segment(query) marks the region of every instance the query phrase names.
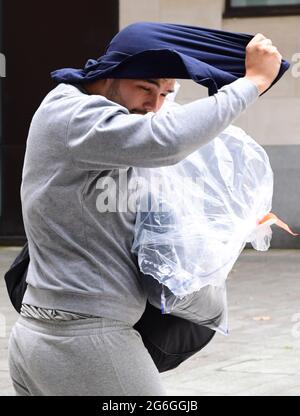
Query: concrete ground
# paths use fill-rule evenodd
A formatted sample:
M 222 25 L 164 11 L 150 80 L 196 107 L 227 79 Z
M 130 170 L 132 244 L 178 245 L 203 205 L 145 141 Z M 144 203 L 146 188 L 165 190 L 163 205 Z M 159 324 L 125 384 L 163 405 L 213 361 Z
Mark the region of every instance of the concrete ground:
M 169 395 L 199 396 L 216 395 L 226 396 L 253 395 L 282 395 L 286 396 L 300 395 L 300 250 L 271 250 L 266 253 L 259 253 L 252 250 L 244 250 L 228 279 L 229 323 L 230 334 L 226 337 L 218 333 L 207 347 L 174 370 L 161 375 Z M 12 260 L 21 249 L 17 247 L 0 248 L 0 395 L 14 395 L 9 377 L 7 359 L 7 344 L 11 328 L 18 316 L 10 304 L 2 277 Z

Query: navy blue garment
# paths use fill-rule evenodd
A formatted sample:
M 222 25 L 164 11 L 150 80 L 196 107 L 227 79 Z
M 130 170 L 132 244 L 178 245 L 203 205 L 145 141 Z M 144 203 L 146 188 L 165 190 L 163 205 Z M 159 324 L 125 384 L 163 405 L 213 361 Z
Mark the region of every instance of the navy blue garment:
M 131 79 L 164 78 L 191 79 L 208 88 L 209 95 L 213 94 L 224 85 L 228 84 L 245 75 L 245 48 L 253 37 L 253 35 L 175 24 L 168 24 L 148 22 L 140 22 L 129 25 L 118 33 L 112 40 L 106 50 L 105 54 L 96 60 L 88 59 L 84 69 L 65 68 L 51 72 L 51 77 L 58 83 L 80 84 L 100 79 L 111 78 L 127 78 Z M 281 68 L 272 85 L 280 79 L 289 66 L 288 61 L 282 60 Z

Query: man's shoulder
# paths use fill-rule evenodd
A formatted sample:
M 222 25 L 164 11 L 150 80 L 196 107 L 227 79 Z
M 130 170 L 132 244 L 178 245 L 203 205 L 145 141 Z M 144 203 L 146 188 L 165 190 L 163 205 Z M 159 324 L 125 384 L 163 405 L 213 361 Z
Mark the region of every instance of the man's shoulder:
M 89 97 L 88 95 L 83 93 L 80 89 L 75 86 L 70 84 L 60 83 L 49 92 L 45 97 L 43 101 L 45 103 L 49 102 L 49 101 L 65 99 L 86 99 Z
M 56 106 L 60 104 L 63 106 L 65 105 L 70 106 L 78 104 L 87 103 L 88 107 L 92 106 L 92 107 L 96 106 L 99 110 L 100 107 L 109 107 L 114 106 L 124 108 L 116 103 L 109 100 L 105 97 L 100 95 L 89 95 L 88 93 L 84 92 L 84 88 L 80 86 L 65 83 L 61 83 L 50 91 L 43 101 L 42 105 L 49 105 L 53 104 Z

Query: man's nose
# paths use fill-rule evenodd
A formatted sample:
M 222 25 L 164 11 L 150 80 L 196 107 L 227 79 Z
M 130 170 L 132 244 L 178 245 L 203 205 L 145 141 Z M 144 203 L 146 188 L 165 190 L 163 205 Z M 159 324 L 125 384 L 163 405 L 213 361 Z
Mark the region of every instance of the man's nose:
M 156 112 L 158 111 L 160 106 L 159 99 L 159 95 L 154 95 L 156 96 L 153 96 L 144 103 L 144 107 L 145 111 L 150 112 Z

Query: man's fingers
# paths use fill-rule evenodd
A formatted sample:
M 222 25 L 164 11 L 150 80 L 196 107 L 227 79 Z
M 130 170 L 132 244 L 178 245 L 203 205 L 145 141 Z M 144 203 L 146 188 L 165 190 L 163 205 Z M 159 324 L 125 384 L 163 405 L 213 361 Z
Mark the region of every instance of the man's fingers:
M 280 55 L 277 49 L 273 44 L 271 39 L 267 38 L 263 35 L 261 34 L 257 34 L 247 46 L 247 50 L 251 49 L 256 48 L 262 52 L 274 53 L 278 53 L 278 55 Z
M 270 53 L 278 56 L 278 59 L 281 60 L 282 58 L 282 56 L 278 51 L 277 47 L 272 45 L 268 45 L 263 47 L 263 52 L 266 53 Z
M 270 52 L 271 52 L 277 55 L 279 61 L 281 62 L 282 58 L 282 56 L 279 52 L 277 48 L 274 46 L 270 46 L 272 47 L 268 47 L 270 48 Z
M 267 46 L 272 45 L 272 40 L 259 33 L 260 34 L 255 35 L 253 39 L 248 43 L 247 47 L 251 47 L 255 45 Z
M 258 42 L 263 40 L 267 38 L 262 34 L 261 33 L 257 33 L 253 38 L 251 41 L 251 42 L 255 43 L 253 42 Z
M 260 42 L 261 45 L 268 46 L 270 45 L 271 47 L 272 43 L 271 39 L 267 39 L 267 38 L 261 41 Z
M 267 38 L 263 35 L 259 33 L 255 35 L 252 39 L 247 45 L 247 47 L 248 49 L 257 44 L 266 39 Z
M 268 49 L 269 52 L 274 52 L 272 53 L 276 52 L 277 54 L 278 50 L 275 46 L 269 46 Z

